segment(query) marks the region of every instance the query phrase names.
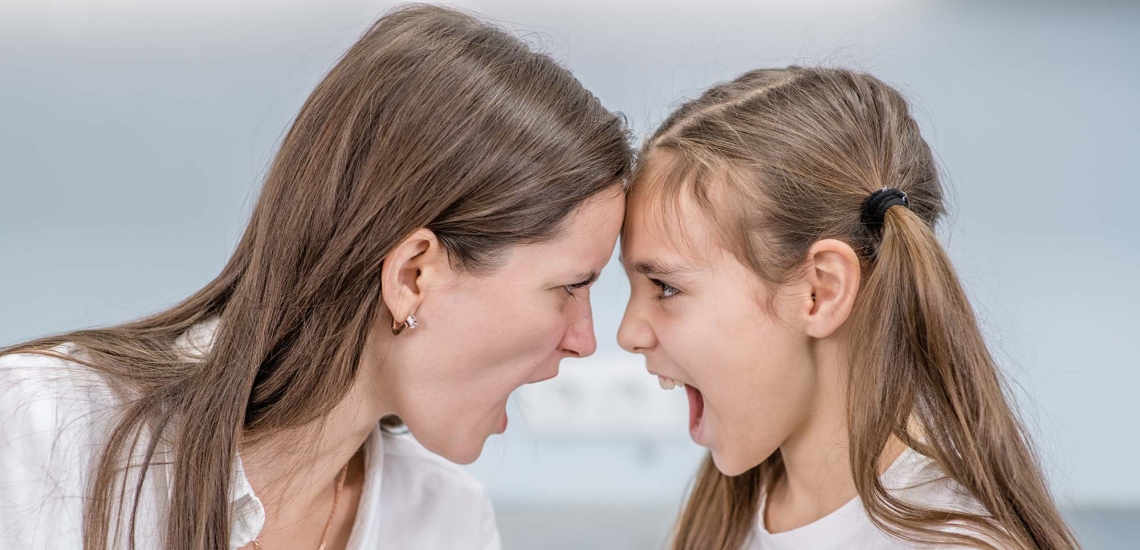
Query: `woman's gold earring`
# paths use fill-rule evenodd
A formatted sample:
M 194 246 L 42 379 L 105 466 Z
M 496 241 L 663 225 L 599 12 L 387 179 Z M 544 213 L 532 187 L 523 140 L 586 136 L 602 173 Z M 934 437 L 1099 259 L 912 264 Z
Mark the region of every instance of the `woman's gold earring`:
M 418 325 L 418 321 L 414 315 L 409 315 L 404 323 L 397 327 L 393 327 L 392 331 L 395 336 L 399 336 L 408 330 L 416 328 Z

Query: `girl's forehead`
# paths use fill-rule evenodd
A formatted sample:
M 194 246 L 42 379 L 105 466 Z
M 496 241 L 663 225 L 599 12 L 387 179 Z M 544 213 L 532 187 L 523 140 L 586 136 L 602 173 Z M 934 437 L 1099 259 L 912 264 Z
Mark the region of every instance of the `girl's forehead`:
M 651 154 L 638 169 L 630 185 L 626 203 L 626 215 L 622 233 L 623 250 L 627 245 L 671 249 L 680 255 L 700 259 L 706 256 L 709 250 L 717 245 L 715 220 L 709 218 L 715 211 L 702 188 L 707 185 L 695 172 L 671 154 Z
M 710 257 L 721 249 L 709 219 L 701 209 L 683 194 L 669 194 L 663 189 L 659 188 L 649 192 L 631 193 L 626 203 L 626 216 L 621 238 L 621 258 L 628 265 L 644 263 L 674 264 L 695 267 L 708 265 Z

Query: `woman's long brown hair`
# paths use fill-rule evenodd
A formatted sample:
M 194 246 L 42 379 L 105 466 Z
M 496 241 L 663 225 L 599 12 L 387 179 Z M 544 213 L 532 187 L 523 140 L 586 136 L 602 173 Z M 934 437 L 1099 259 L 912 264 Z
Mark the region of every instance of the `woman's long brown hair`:
M 630 168 L 632 155 L 623 118 L 606 110 L 565 68 L 498 28 L 451 9 L 410 5 L 383 16 L 353 45 L 309 97 L 288 132 L 267 175 L 247 229 L 221 274 L 197 293 L 166 311 L 127 324 L 48 337 L 3 349 L 0 353 L 60 353 L 61 349 L 77 350 L 70 356 L 107 377 L 130 396 L 94 467 L 84 513 L 84 548 L 103 550 L 126 538 L 133 549 L 140 491 L 148 467 L 167 459 L 172 465 L 172 491 L 162 547 L 172 550 L 227 549 L 230 520 L 229 490 L 237 444 L 253 444 L 285 429 L 302 426 L 326 415 L 346 394 L 355 379 L 362 347 L 381 305 L 380 269 L 388 250 L 417 228 L 428 227 L 439 237 L 455 267 L 476 274 L 491 272 L 505 247 L 554 238 L 569 214 L 587 199 L 622 182 Z M 196 324 L 219 318 L 214 344 L 201 360 L 190 360 L 176 348 L 177 338 Z M 141 452 L 141 476 L 130 488 L 123 473 L 135 451 Z M 174 453 L 156 459 L 159 442 L 170 442 Z
M 730 82 L 719 84 L 679 108 L 644 145 L 641 158 L 662 157 L 668 175 L 647 180 L 638 169 L 631 184 L 631 202 L 653 195 L 661 206 L 686 193 L 713 220 L 723 244 L 764 280 L 776 285 L 796 278 L 809 249 L 819 239 L 834 238 L 848 242 L 860 255 L 863 278 L 853 314 L 844 328 L 851 342 L 848 405 L 849 459 L 856 489 L 871 520 L 885 533 L 906 541 L 987 548 L 1070 549 L 1079 546 L 1058 512 L 1024 431 L 1008 403 L 1005 388 L 962 287 L 933 228 L 944 210 L 943 193 L 932 155 L 900 94 L 872 76 L 844 70 L 792 67 L 748 72 Z M 723 475 L 706 458 L 675 529 L 674 550 L 740 549 L 756 522 L 760 498 L 784 473 L 779 451 L 763 463 L 735 478 Z M 892 435 L 935 462 L 948 478 L 961 485 L 986 509 L 984 514 L 934 509 L 903 500 L 884 489 L 879 478 L 879 459 Z M 890 208 L 881 227 L 869 227 L 860 222 L 861 205 L 872 192 L 885 187 L 900 189 L 909 195 L 909 208 Z

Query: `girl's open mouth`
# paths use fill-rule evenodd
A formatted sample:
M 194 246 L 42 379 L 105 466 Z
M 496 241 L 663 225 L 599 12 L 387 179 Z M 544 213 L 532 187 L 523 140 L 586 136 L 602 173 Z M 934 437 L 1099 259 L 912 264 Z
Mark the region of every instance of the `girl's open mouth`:
M 698 444 L 702 444 L 703 426 L 704 398 L 700 391 L 691 385 L 685 385 L 685 389 L 689 400 L 689 410 L 690 414 L 689 421 L 689 429 L 691 438 Z

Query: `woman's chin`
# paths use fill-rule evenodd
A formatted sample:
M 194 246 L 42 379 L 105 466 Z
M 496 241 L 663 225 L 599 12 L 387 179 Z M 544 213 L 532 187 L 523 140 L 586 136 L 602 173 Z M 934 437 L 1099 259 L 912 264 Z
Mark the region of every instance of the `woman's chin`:
M 488 435 L 474 435 L 471 431 L 439 430 L 432 430 L 424 426 L 414 426 L 409 423 L 408 427 L 409 431 L 419 444 L 432 453 L 454 463 L 464 465 L 469 464 L 478 459 L 482 452 L 483 445 Z
M 476 461 L 481 456 L 482 446 L 480 446 L 471 451 L 466 451 L 448 456 L 444 456 L 450 461 L 460 465 L 468 465 Z
M 466 435 L 462 437 L 450 438 L 445 444 L 437 446 L 432 446 L 424 445 L 428 450 L 456 464 L 465 465 L 475 462 L 480 456 L 487 437 Z

